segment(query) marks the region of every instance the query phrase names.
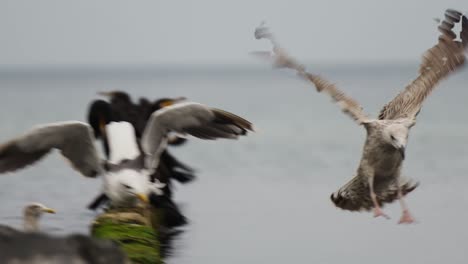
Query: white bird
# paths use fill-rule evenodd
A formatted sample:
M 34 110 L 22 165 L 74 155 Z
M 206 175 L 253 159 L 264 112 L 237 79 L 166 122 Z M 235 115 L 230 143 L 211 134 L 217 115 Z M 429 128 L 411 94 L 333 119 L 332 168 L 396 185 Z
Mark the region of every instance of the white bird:
M 419 70 L 419 76 L 391 101 L 383 107 L 377 119 L 369 118 L 364 112 L 358 102 L 346 95 L 335 86 L 319 76 L 310 73 L 288 56 L 284 50 L 275 51 L 275 56 L 285 61 L 284 65 L 297 71 L 298 74 L 315 85 L 318 92 L 323 92 L 331 96 L 334 101 L 338 103 L 344 112 L 354 119 L 359 125 L 363 125 L 367 132 L 367 138 L 365 143 L 361 160 L 355 176 L 336 192 L 331 195 L 331 199 L 336 206 L 350 211 L 367 210 L 374 209 L 374 217 L 383 216 L 388 218 L 381 209 L 381 205 L 399 199 L 402 209 L 402 216 L 399 223 L 410 223 L 414 221 L 402 196 L 418 187 L 416 183 L 401 177 L 401 169 L 410 128 L 415 124 L 417 116 L 425 99 L 436 86 L 438 82 L 463 66 L 465 61 L 465 54 L 468 44 L 468 19 L 459 12 L 450 9 L 445 12 L 445 18 L 438 28 L 441 33 L 438 43 L 424 54 Z M 454 24 L 459 23 L 461 19 L 460 41 L 455 40 L 456 35 L 453 31 Z M 273 42 L 273 47 L 277 46 L 277 42 Z
M 144 131 L 142 146 L 144 153 L 140 154 L 133 129 L 129 123 L 112 123 L 106 127 L 110 138 L 111 158 L 107 161 L 99 159 L 94 143 L 94 137 L 91 127 L 87 124 L 75 121 L 50 124 L 39 127 L 0 146 L 0 173 L 5 173 L 23 168 L 39 160 L 53 149 L 58 149 L 65 158 L 70 161 L 71 166 L 87 177 L 94 177 L 98 175 L 104 175 L 103 188 L 105 193 L 111 200 L 112 206 L 130 206 L 135 204 L 139 199 L 148 202 L 148 194 L 156 192 L 162 187 L 158 182 L 152 183 L 149 176 L 158 166 L 160 154 L 164 150 L 169 134 L 173 132 L 192 135 L 202 139 L 230 138 L 235 139 L 253 130 L 252 123 L 234 114 L 218 109 L 195 103 L 180 103 L 154 112 Z

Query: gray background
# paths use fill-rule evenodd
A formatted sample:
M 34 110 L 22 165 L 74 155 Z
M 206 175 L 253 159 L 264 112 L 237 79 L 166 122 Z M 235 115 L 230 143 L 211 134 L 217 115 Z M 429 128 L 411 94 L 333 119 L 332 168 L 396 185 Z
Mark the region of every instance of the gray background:
M 190 1 L 16 1 L 0 1 L 0 108 L 0 142 L 4 142 L 37 124 L 67 120 L 85 120 L 87 106 L 100 90 L 123 89 L 138 97 L 186 96 L 192 100 L 231 111 L 248 118 L 259 131 L 238 141 L 223 140 L 212 142 L 192 140 L 185 146 L 171 150 L 181 159 L 199 170 L 198 180 L 187 186 L 176 186 L 175 197 L 190 220 L 185 233 L 176 241 L 175 254 L 168 262 L 202 264 L 233 263 L 392 263 L 466 263 L 468 228 L 466 178 L 468 154 L 466 147 L 468 131 L 466 105 L 468 76 L 466 68 L 443 82 L 426 102 L 411 133 L 403 173 L 421 182 L 421 186 L 408 196 L 408 204 L 419 223 L 411 226 L 397 226 L 400 210 L 398 202 L 385 208 L 392 220 L 374 219 L 370 213 L 350 213 L 335 208 L 329 199 L 330 194 L 352 177 L 360 157 L 365 131 L 357 126 L 323 95 L 317 94 L 314 88 L 287 71 L 275 71 L 248 56 L 250 50 L 270 48 L 267 42 L 253 40 L 253 30 L 264 18 L 271 25 L 284 45 L 303 62 L 312 62 L 309 68 L 337 83 L 346 92 L 360 101 L 368 113 L 375 114 L 416 76 L 419 56 L 437 40 L 436 24 L 431 18 L 441 17 L 446 6 L 468 10 L 466 1 L 352 1 Z M 42 222 L 43 231 L 55 234 L 86 233 L 95 214 L 84 208 L 100 189 L 100 179 L 87 179 L 74 172 L 56 152 L 32 167 L 0 177 L 0 223 L 21 227 L 21 209 L 27 202 L 40 201 L 57 210 L 58 214 L 45 216 Z
M 94 1 L 48 0 L 35 1 L 15 0 L 0 0 L 0 65 L 61 65 L 78 64 L 82 65 L 97 64 L 150 64 L 253 63 L 246 54 L 253 49 L 266 47 L 266 44 L 253 40 L 252 31 L 262 20 L 266 20 L 291 52 L 305 61 L 318 62 L 346 62 L 417 61 L 422 50 L 426 49 L 429 43 L 434 43 L 435 25 L 431 18 L 441 17 L 445 8 L 456 8 L 464 12 L 468 11 L 468 4 L 462 0 L 429 1 L 417 0 L 374 1 L 298 0 L 285 1 L 251 0 L 226 1 L 216 0 L 181 1 L 143 0 L 139 1 L 107 0 Z

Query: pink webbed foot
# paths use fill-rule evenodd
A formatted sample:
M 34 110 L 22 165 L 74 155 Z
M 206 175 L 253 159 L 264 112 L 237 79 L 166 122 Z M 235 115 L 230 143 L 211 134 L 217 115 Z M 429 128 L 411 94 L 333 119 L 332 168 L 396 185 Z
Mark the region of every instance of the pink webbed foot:
M 398 223 L 399 224 L 410 224 L 415 222 L 415 220 L 410 213 L 409 210 L 403 210 L 403 213 Z
M 383 212 L 380 207 L 375 207 L 374 210 L 374 217 L 378 217 L 381 216 L 387 219 L 390 219 L 390 217 Z

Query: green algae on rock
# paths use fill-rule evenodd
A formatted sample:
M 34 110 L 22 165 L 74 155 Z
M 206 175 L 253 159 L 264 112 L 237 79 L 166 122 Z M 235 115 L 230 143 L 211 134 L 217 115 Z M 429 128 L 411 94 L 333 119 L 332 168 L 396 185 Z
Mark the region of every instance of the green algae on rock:
M 153 264 L 158 263 L 163 263 L 160 252 L 160 246 L 154 222 L 154 212 L 150 213 L 147 209 L 139 208 L 127 208 L 129 209 L 110 210 L 98 216 L 94 221 L 91 228 L 91 233 L 93 237 L 112 240 L 117 242 L 133 263 L 140 263 L 144 264 L 149 263 Z

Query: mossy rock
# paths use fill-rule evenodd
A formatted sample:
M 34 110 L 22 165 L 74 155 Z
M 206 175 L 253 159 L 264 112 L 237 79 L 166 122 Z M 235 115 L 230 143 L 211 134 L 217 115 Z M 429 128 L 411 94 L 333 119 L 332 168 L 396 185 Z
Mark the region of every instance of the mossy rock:
M 127 209 L 110 210 L 98 216 L 93 223 L 91 229 L 92 236 L 99 238 L 112 240 L 118 243 L 133 263 L 140 263 L 144 264 L 149 263 L 153 264 L 158 263 L 163 263 L 160 254 L 160 245 L 154 222 L 152 219 L 156 219 L 154 212 L 150 212 L 142 208 L 131 208 Z

